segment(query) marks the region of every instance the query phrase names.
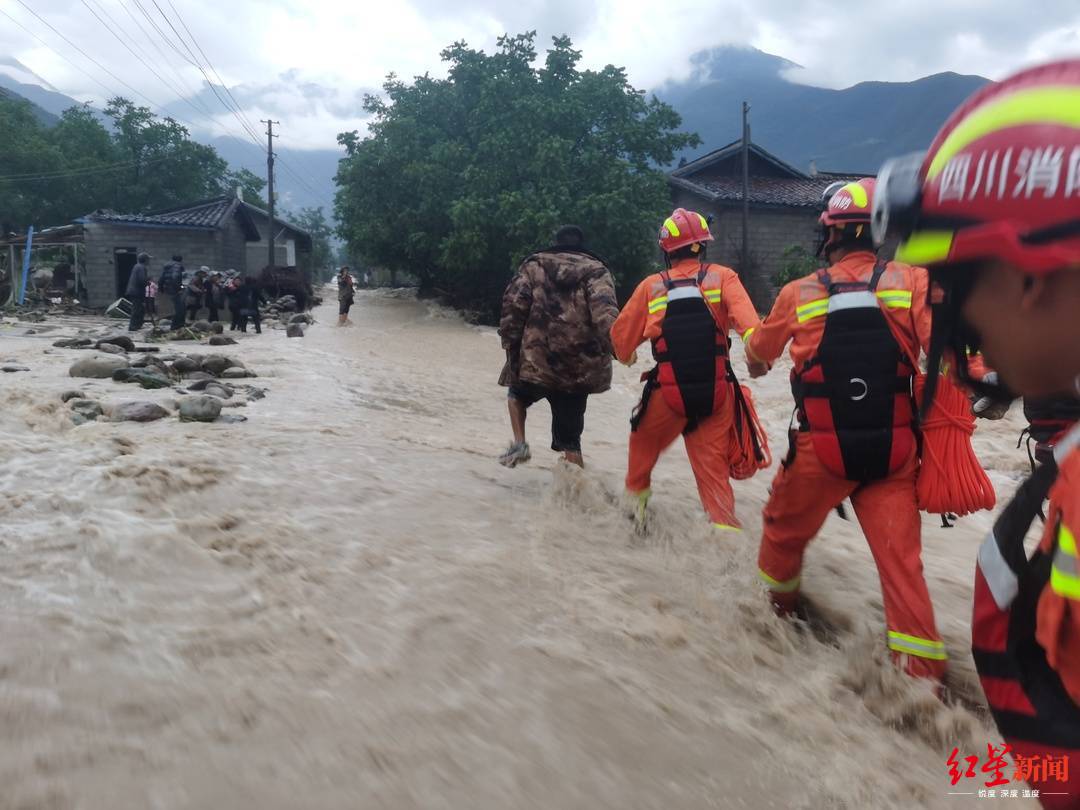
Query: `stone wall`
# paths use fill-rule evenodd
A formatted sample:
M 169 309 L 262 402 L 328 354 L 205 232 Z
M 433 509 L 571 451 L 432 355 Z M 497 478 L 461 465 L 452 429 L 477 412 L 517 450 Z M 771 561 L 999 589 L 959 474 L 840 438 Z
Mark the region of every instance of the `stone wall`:
M 818 211 L 811 209 L 752 206 L 750 207 L 749 230 L 751 269 L 748 277 L 744 275 L 743 282 L 759 311 L 767 313 L 777 292 L 773 279 L 783 264 L 782 254 L 789 246 L 798 245 L 812 253 L 816 244 Z M 716 240 L 709 246 L 709 259 L 738 270 L 742 235 L 742 210 L 740 205 L 721 205 L 705 202 L 698 196 L 680 189 L 673 189 L 674 206 L 695 210 L 704 215 L 714 217 L 710 228 Z
M 118 288 L 114 251 L 118 248 L 133 248 L 137 251 L 151 253 L 150 273 L 152 278 L 157 278 L 164 264 L 171 260 L 173 254 L 183 255 L 184 265 L 189 268 L 206 265 L 216 269 L 223 268 L 223 242 L 217 230 L 203 229 L 160 228 L 116 224 L 105 222 L 89 222 L 84 225 L 85 243 L 85 272 L 84 281 L 87 291 L 87 306 L 106 307 L 123 294 L 124 290 Z

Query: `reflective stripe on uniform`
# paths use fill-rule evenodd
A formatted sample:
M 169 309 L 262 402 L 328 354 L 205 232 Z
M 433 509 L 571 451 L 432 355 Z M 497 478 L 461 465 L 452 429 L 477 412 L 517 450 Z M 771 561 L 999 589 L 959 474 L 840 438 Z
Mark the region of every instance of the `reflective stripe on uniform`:
M 947 655 L 943 641 L 922 638 L 893 631 L 888 631 L 888 646 L 892 651 L 934 660 L 947 660 Z
M 751 327 L 741 334 L 741 338 L 744 343 L 748 341 L 752 335 L 756 331 L 756 327 Z
M 799 324 L 814 318 L 827 315 L 829 306 L 829 298 L 823 298 L 811 301 L 796 308 L 796 312 Z
M 793 579 L 782 582 L 775 579 L 759 568 L 759 579 L 766 584 L 770 590 L 779 593 L 790 593 L 798 590 L 800 583 L 801 577 L 797 576 Z
M 995 536 L 992 531 L 983 542 L 978 553 L 978 566 L 999 610 L 1006 611 L 1018 594 L 1018 579 L 1003 557 Z
M 667 294 L 648 301 L 648 310 L 649 314 L 653 314 L 667 308 L 668 298 Z
M 695 286 L 687 286 L 685 287 L 677 287 L 668 291 L 666 297 L 666 301 L 671 301 L 694 298 L 700 298 L 702 294 L 701 290 Z
M 899 308 L 910 309 L 912 305 L 912 292 L 904 290 L 889 290 L 877 292 L 877 297 L 887 308 Z
M 838 293 L 828 298 L 828 304 L 827 311 L 831 313 L 837 311 L 860 308 L 878 308 L 878 304 L 874 294 L 868 291 L 858 291 L 854 292 Z
M 703 290 L 706 300 L 712 303 L 719 303 L 722 299 L 722 289 L 707 289 Z
M 1058 528 L 1057 548 L 1054 555 L 1051 572 L 1051 586 L 1054 592 L 1067 598 L 1080 601 L 1080 571 L 1078 567 L 1077 552 L 1075 536 L 1069 528 L 1063 523 Z
M 737 532 L 741 533 L 742 531 L 741 527 L 735 526 L 729 524 L 725 524 L 713 522 L 712 526 L 717 529 L 724 531 Z

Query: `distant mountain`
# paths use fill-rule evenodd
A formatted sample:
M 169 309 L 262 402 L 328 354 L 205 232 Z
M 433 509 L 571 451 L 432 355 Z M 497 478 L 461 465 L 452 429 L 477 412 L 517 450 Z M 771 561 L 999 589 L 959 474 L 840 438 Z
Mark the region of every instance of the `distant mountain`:
M 61 93 L 14 58 L 0 56 L 0 87 L 30 102 L 39 110 L 38 117 L 45 123 L 50 126 L 58 122 L 63 111 L 73 106 L 77 106 L 81 103 Z
M 788 77 L 798 76 L 799 65 L 752 48 L 722 47 L 694 55 L 694 72 L 687 80 L 666 83 L 655 90 L 657 97 L 673 106 L 683 116 L 683 129 L 699 133 L 704 144 L 682 155 L 690 159 L 741 138 L 741 105 L 744 100 L 750 103 L 751 140 L 804 171 L 813 159 L 820 170 L 863 172 L 875 172 L 886 157 L 926 148 L 946 117 L 970 94 L 989 81 L 983 77 L 944 73 L 904 83 L 864 82 L 838 91 L 796 83 Z
M 335 187 L 334 180 L 340 159 L 345 154 L 340 150 L 298 150 L 276 147 L 275 188 L 278 205 L 295 212 L 304 207 L 322 207 L 328 220 L 332 218 Z M 265 148 L 260 149 L 250 141 L 232 137 L 220 137 L 207 141 L 234 169 L 245 168 L 261 177 L 266 178 L 266 159 Z M 296 174 L 302 178 L 302 183 L 296 179 Z
M 333 180 L 342 151 L 334 150 L 292 150 L 281 148 L 275 150 L 281 160 L 275 173 L 278 204 L 293 211 L 300 208 L 322 206 L 328 219 L 332 217 L 333 200 L 335 189 Z M 0 94 L 7 94 L 30 102 L 38 118 L 47 126 L 55 125 L 63 111 L 83 103 L 58 91 L 15 59 L 0 56 Z M 195 140 L 212 145 L 233 169 L 246 168 L 261 177 L 266 175 L 266 151 L 250 142 L 225 137 L 211 138 L 204 132 L 195 131 L 191 134 Z M 179 102 L 163 110 L 164 114 L 183 114 L 183 105 Z M 101 111 L 94 109 L 99 118 L 111 129 L 111 122 Z M 290 171 L 304 179 L 302 184 Z

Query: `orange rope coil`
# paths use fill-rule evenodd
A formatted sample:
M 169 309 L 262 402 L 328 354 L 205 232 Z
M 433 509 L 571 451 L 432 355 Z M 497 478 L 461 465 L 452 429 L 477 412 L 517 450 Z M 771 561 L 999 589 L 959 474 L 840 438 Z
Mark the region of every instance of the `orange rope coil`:
M 917 480 L 917 497 L 920 510 L 938 514 L 952 513 L 960 516 L 994 508 L 996 501 L 995 491 L 972 447 L 971 438 L 975 428 L 975 419 L 966 393 L 943 374 L 939 379 L 934 402 L 931 411 L 921 426 L 922 438 L 921 464 Z M 919 373 L 915 381 L 915 400 L 922 403 L 926 376 Z

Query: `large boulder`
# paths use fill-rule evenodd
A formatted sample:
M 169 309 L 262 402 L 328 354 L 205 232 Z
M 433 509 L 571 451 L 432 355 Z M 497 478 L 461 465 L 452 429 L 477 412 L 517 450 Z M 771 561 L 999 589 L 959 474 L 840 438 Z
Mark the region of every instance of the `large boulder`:
M 29 367 L 11 364 L 6 364 L 0 367 L 0 372 L 8 373 L 23 372 L 30 371 Z
M 224 330 L 224 325 L 220 322 L 213 322 L 211 325 L 211 330 L 212 334 L 218 335 L 222 334 Z
M 199 333 L 206 334 L 210 333 L 212 330 L 212 324 L 208 321 L 201 320 L 191 324 L 191 329 Z
M 210 336 L 208 343 L 211 346 L 236 345 L 237 341 L 231 337 L 220 334 Z
M 201 366 L 203 371 L 219 376 L 226 370 L 233 367 L 243 367 L 243 364 L 238 361 L 223 355 L 208 355 L 202 358 Z
M 211 389 L 217 389 L 220 393 L 221 398 L 231 398 L 235 393 L 235 389 L 231 386 L 214 378 L 192 382 L 186 390 L 196 392 L 205 392 L 210 393 Z
M 156 389 L 167 388 L 171 386 L 171 382 L 167 377 L 156 371 L 136 368 L 117 369 L 113 376 L 114 381 L 139 384 L 143 389 Z
M 115 344 L 109 343 L 103 343 L 96 347 L 98 351 L 112 355 L 122 355 L 126 353 L 123 348 Z
M 74 377 L 105 379 L 110 379 L 116 370 L 129 367 L 128 361 L 124 357 L 105 355 L 93 355 L 76 361 L 69 369 L 69 376 Z
M 126 352 L 131 352 L 135 351 L 135 345 L 133 340 L 129 336 L 123 335 L 118 335 L 100 339 L 97 343 L 97 349 L 103 350 L 102 346 L 110 345 L 114 345 Z
M 176 371 L 185 374 L 195 372 L 201 370 L 201 358 L 186 356 L 181 356 L 175 360 L 173 366 Z
M 85 348 L 91 346 L 93 342 L 87 338 L 69 338 L 56 341 L 52 344 L 54 347 L 63 348 Z
M 101 406 L 98 402 L 92 400 L 79 398 L 72 400 L 69 406 L 72 412 L 72 420 L 76 425 L 80 425 L 90 421 L 94 421 L 103 414 L 103 410 Z
M 241 367 L 232 367 L 227 369 L 220 375 L 222 379 L 240 379 L 257 376 L 253 372 Z
M 110 412 L 110 418 L 115 422 L 124 421 L 145 422 L 154 421 L 168 416 L 168 410 L 158 404 L 151 402 L 127 402 L 111 407 Z
M 222 400 L 212 396 L 203 395 L 186 397 L 179 402 L 179 416 L 181 421 L 213 422 L 220 415 L 222 407 Z
M 289 320 L 289 324 L 312 324 L 313 320 L 312 316 L 306 313 L 299 313 L 292 316 Z
M 85 392 L 76 390 L 69 390 L 62 393 L 60 396 L 62 402 L 66 403 L 72 400 L 85 398 L 86 396 Z
M 304 337 L 304 330 L 302 325 L 294 323 L 289 325 L 287 329 L 287 337 L 292 338 L 300 338 Z
M 231 387 L 220 384 L 213 384 L 213 383 L 206 386 L 204 390 L 205 395 L 215 397 L 224 400 L 230 399 L 233 395 L 233 390 Z

